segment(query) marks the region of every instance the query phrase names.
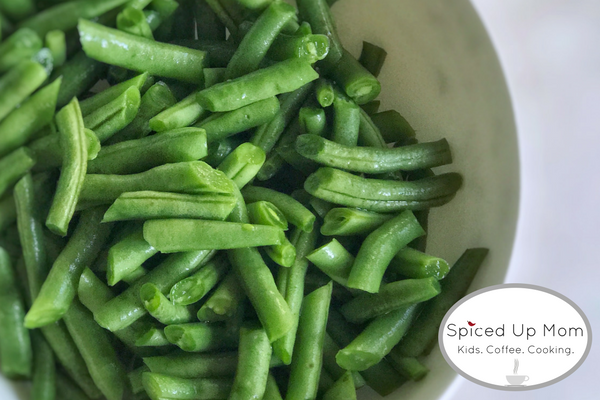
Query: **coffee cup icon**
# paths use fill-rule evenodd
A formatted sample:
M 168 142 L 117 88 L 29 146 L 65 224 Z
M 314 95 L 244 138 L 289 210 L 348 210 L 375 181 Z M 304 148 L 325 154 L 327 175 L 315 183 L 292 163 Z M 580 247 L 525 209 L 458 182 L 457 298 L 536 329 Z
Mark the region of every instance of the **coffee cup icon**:
M 510 385 L 521 385 L 525 382 L 529 380 L 529 377 L 526 375 L 506 375 L 506 378 Z

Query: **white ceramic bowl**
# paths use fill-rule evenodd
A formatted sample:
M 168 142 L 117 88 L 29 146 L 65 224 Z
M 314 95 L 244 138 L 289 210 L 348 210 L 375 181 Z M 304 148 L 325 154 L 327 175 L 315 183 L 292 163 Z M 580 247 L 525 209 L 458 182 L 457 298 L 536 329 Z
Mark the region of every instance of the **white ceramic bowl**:
M 341 0 L 333 8 L 342 42 L 355 55 L 359 54 L 363 39 L 386 48 L 389 55 L 380 77 L 382 84 L 382 110 L 395 109 L 401 112 L 415 128 L 421 142 L 445 137 L 450 141 L 455 161 L 447 170 L 458 171 L 464 175 L 465 184 L 453 202 L 431 213 L 428 251 L 453 263 L 466 248 L 483 246 L 491 249 L 489 257 L 478 274 L 471 290 L 503 282 L 511 254 L 517 218 L 519 184 L 517 143 L 514 119 L 504 77 L 492 44 L 478 16 L 468 0 Z M 431 371 L 422 382 L 407 384 L 387 398 L 391 400 L 436 400 L 445 393 L 457 375 L 444 361 L 437 347 L 425 361 Z M 23 385 L 15 386 L 0 378 L 0 400 L 27 399 Z M 360 395 L 361 400 L 380 398 L 368 389 L 362 389 Z

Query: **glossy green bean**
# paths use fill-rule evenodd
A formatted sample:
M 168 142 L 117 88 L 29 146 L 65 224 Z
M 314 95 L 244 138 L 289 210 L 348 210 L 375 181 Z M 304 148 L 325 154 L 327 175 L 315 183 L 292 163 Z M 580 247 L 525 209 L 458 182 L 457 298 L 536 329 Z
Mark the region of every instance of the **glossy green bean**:
M 212 68 L 226 68 L 237 48 L 231 41 L 219 40 L 174 40 L 173 43 L 186 47 L 198 50 L 205 51 L 208 55 L 209 66 Z
M 45 171 L 61 167 L 63 160 L 63 151 L 61 147 L 60 138 L 58 133 L 52 133 L 30 143 L 28 147 L 31 151 L 36 162 L 32 171 Z M 84 129 L 84 133 L 87 150 L 87 156 L 88 160 L 92 160 L 96 158 L 100 150 L 101 146 L 100 142 L 94 132 L 88 129 Z
M 356 389 L 352 378 L 353 378 L 351 371 L 346 371 L 331 387 L 323 396 L 323 400 L 356 400 Z
M 429 369 L 424 365 L 416 358 L 412 357 L 404 357 L 400 355 L 398 351 L 397 352 L 398 347 L 395 347 L 389 354 L 388 358 L 390 362 L 399 373 L 405 377 L 413 381 L 419 381 L 425 377 L 428 373 Z
M 250 327 L 241 327 L 238 354 L 238 363 L 233 386 L 229 395 L 228 399 L 232 400 L 257 399 L 262 399 L 266 388 L 272 351 L 268 336 L 262 327 L 248 326 Z
M 92 112 L 84 117 L 84 121 L 85 127 L 94 131 L 101 142 L 108 140 L 115 134 L 130 124 L 138 114 L 141 102 L 141 95 L 139 90 L 134 87 L 130 87 L 118 97 L 97 110 Z
M 192 83 L 202 83 L 202 70 L 205 65 L 205 56 L 204 52 L 169 44 L 157 42 L 125 33 L 80 19 L 78 27 L 83 48 L 87 55 L 99 61 L 141 72 L 146 71 L 153 75 L 177 79 Z M 104 43 L 109 43 L 108 47 Z
M 165 328 L 165 333 L 170 343 L 174 344 L 187 352 L 204 352 L 216 350 L 220 350 L 235 347 L 235 341 L 231 340 L 227 337 L 225 327 L 219 324 L 209 324 L 201 323 L 194 323 L 175 325 L 170 325 Z
M 150 282 L 155 284 L 165 295 L 174 284 L 197 271 L 204 263 L 209 261 L 213 252 L 209 251 L 196 251 L 198 252 L 181 253 L 170 256 L 164 261 L 118 296 L 104 305 L 95 315 L 95 319 L 99 325 L 112 332 L 118 331 L 129 326 L 142 317 L 147 314 L 139 297 L 139 290 L 146 283 Z
M 340 347 L 335 342 L 327 332 L 325 335 L 323 349 L 323 369 L 329 373 L 333 379 L 338 380 L 342 378 L 347 371 L 338 365 L 336 359 L 336 354 L 340 351 Z M 351 378 L 356 389 L 363 387 L 366 383 L 363 377 L 356 371 L 351 371 Z
M 37 32 L 43 38 L 46 33 L 52 30 L 57 30 L 68 31 L 75 28 L 80 18 L 91 19 L 99 16 L 113 9 L 126 3 L 129 0 L 101 0 L 90 2 L 83 0 L 78 0 L 56 5 L 45 10 L 37 14 L 22 22 L 20 26 L 30 28 Z
M 366 293 L 359 296 L 347 303 L 341 308 L 341 312 L 348 321 L 352 323 L 361 323 L 402 307 L 423 302 L 428 300 L 438 295 L 441 291 L 439 282 L 434 278 L 426 278 L 422 279 L 407 279 L 382 285 L 380 290 L 377 294 Z
M 405 118 L 395 110 L 386 111 L 377 113 L 370 116 L 373 123 L 378 127 L 381 134 L 387 143 L 404 143 L 407 141 L 415 138 L 415 131 Z
M 171 344 L 167 339 L 163 329 L 159 327 L 155 326 L 148 326 L 147 330 L 139 335 L 136 339 L 135 344 L 136 347 L 153 347 L 151 348 L 170 346 Z
M 377 78 L 357 61 L 347 50 L 343 50 L 342 57 L 330 73 L 332 77 L 343 89 L 347 95 L 359 105 L 365 104 L 377 98 L 381 91 L 381 85 Z
M 147 260 L 159 251 L 153 247 L 143 239 L 142 231 L 140 226 L 140 229 L 127 236 L 110 247 L 108 254 L 107 283 L 111 286 L 113 286 L 128 276 L 137 269 Z
M 281 193 L 271 189 L 253 186 L 247 186 L 242 192 L 245 200 L 250 203 L 263 200 L 273 203 L 286 217 L 289 222 L 294 225 L 307 232 L 311 232 L 313 228 L 316 219 L 315 215 L 300 203 L 288 195 Z
M 56 397 L 56 366 L 53 351 L 42 337 L 40 332 L 32 332 L 32 340 L 34 355 L 32 379 L 32 383 L 31 400 L 54 400 Z
M 149 23 L 147 22 L 145 14 L 142 10 L 131 7 L 125 7 L 117 16 L 116 23 L 117 29 L 130 34 L 150 39 L 154 39 L 153 33 Z
M 87 57 L 83 51 L 80 51 L 63 65 L 61 67 L 54 70 L 50 78 L 52 81 L 62 76 L 62 80 L 57 102 L 58 107 L 62 107 L 71 101 L 73 97 L 77 97 L 83 94 L 89 89 L 103 76 L 107 69 L 107 65 Z
M 21 28 L 0 43 L 0 73 L 3 73 L 20 63 L 22 61 L 32 57 L 42 48 L 43 44 L 41 39 L 36 32 L 28 28 Z
M 150 191 L 170 192 L 198 194 L 206 193 L 229 194 L 233 192 L 233 184 L 222 172 L 214 170 L 206 163 L 199 161 L 163 165 L 138 174 L 126 175 L 107 175 L 93 174 L 87 175 L 84 184 L 80 197 L 80 201 L 86 201 L 105 204 L 110 204 L 122 194 L 127 192 Z
M 133 284 L 143 277 L 147 275 L 148 271 L 147 269 L 142 266 L 140 266 L 136 268 L 123 278 L 123 281 L 127 283 L 128 285 L 132 285 Z
M 388 270 L 389 272 L 403 276 L 417 279 L 421 278 L 434 277 L 439 280 L 443 279 L 448 273 L 450 269 L 448 263 L 443 259 L 429 255 L 409 247 L 406 247 L 399 251 L 394 257 L 390 263 Z
M 9 254 L 4 249 L 0 247 L 0 363 L 3 374 L 11 379 L 31 377 L 32 371 L 32 348 L 30 335 L 28 330 L 24 326 L 22 322 L 25 314 L 25 307 L 24 302 L 18 290 L 15 276 Z
M 190 400 L 227 399 L 232 387 L 232 379 L 228 378 L 211 378 L 189 379 L 178 378 L 147 372 L 143 374 L 143 384 L 146 391 L 150 394 L 152 398 L 161 399 L 181 399 Z
M 258 201 L 253 203 L 247 204 L 247 208 L 250 220 L 252 223 L 266 225 L 274 226 L 284 230 L 288 230 L 288 224 L 287 220 L 281 211 L 271 203 L 267 201 Z
M 336 357 L 338 365 L 347 370 L 360 371 L 367 369 L 380 362 L 398 343 L 406 333 L 420 311 L 419 305 L 413 305 L 400 308 L 378 317 L 371 321 L 365 329 L 348 345 L 339 351 Z
M 214 112 L 230 111 L 284 93 L 291 92 L 318 78 L 318 75 L 309 62 L 301 59 L 291 59 L 223 83 L 218 84 L 202 91 L 198 95 L 198 101 L 202 107 Z
M 0 160 L 0 197 L 13 185 L 32 168 L 36 161 L 32 157 L 32 152 L 28 149 L 24 147 L 21 147 L 6 156 Z
M 321 374 L 322 364 L 324 335 L 325 335 L 333 284 L 329 283 L 306 296 L 303 301 L 298 327 L 297 341 L 294 347 L 294 356 L 292 360 L 290 378 L 286 399 L 292 400 L 299 399 L 316 399 L 319 379 Z
M 329 70 L 335 66 L 342 58 L 344 51 L 336 30 L 335 24 L 326 0 L 299 0 L 297 3 L 301 20 L 309 23 L 314 33 L 319 34 L 326 35 L 329 40 L 330 49 L 328 55 L 322 62 L 322 66 L 325 70 Z
M 204 74 L 204 87 L 207 88 L 211 87 L 226 80 L 225 76 L 227 71 L 226 68 L 205 68 L 203 72 Z
M 326 129 L 327 125 L 325 112 L 322 108 L 306 107 L 302 107 L 299 112 L 299 121 L 303 132 L 307 134 L 319 135 L 323 135 Z
M 76 228 L 67 245 L 55 261 L 47 278 L 41 288 L 39 295 L 35 300 L 25 319 L 25 324 L 29 329 L 45 326 L 60 319 L 67 311 L 76 293 L 78 282 L 82 271 L 85 266 L 93 261 L 106 241 L 111 229 L 111 224 L 100 224 L 105 208 L 95 208 L 82 213 Z
M 221 352 L 217 353 L 175 354 L 164 356 L 147 357 L 143 359 L 145 365 L 149 368 L 151 372 L 185 379 L 227 377 L 233 377 L 235 373 L 238 360 L 237 352 Z
M 340 94 L 336 94 L 333 104 L 334 110 L 334 116 L 332 136 L 332 141 L 339 144 L 344 148 L 361 149 L 356 146 L 358 142 L 360 123 L 360 109 L 358 105 L 344 95 Z M 304 149 L 300 144 L 303 140 L 299 138 L 298 141 L 297 150 Z M 305 156 L 304 151 L 299 154 Z M 312 154 L 309 150 L 308 154 Z M 330 143 L 328 141 L 324 143 Z M 301 137 L 306 138 L 306 136 Z M 307 157 L 313 159 L 312 157 Z
M 290 93 L 287 93 L 281 96 L 281 105 L 277 114 L 268 122 L 258 128 L 252 137 L 251 142 L 265 151 L 265 153 L 269 153 L 273 148 L 286 128 L 297 115 L 299 110 L 313 88 L 313 84 L 307 84 Z
M 352 208 L 332 208 L 326 215 L 324 219 L 324 223 L 321 229 L 321 234 L 328 236 L 344 236 L 365 235 L 370 233 L 392 218 L 394 215 L 370 212 Z
M 330 81 L 323 78 L 320 78 L 317 82 L 315 88 L 316 99 L 321 106 L 322 107 L 326 108 L 332 105 L 336 97 L 333 86 Z
M 348 288 L 348 278 L 354 262 L 354 256 L 345 249 L 336 239 L 333 239 L 328 243 L 315 250 L 306 256 L 309 261 L 311 262 L 334 281 Z
M 383 277 L 384 273 L 395 254 L 416 238 L 425 234 L 425 232 L 419 224 L 412 212 L 407 210 L 390 220 L 386 222 L 367 236 L 360 248 L 352 267 L 347 283 L 348 287 L 362 290 L 372 293 L 377 293 Z
M 150 119 L 149 123 L 149 127 L 156 132 L 162 132 L 189 126 L 196 122 L 206 114 L 205 110 L 200 106 L 196 100 L 199 90 L 197 90 L 179 102 L 162 111 L 158 114 Z
M 266 159 L 265 162 L 258 173 L 256 177 L 259 181 L 265 181 L 270 179 L 274 177 L 277 173 L 281 171 L 286 164 L 285 160 L 275 151 L 269 154 Z
M 373 76 L 378 77 L 384 64 L 387 57 L 387 52 L 382 48 L 369 42 L 363 41 L 362 51 L 358 61 L 366 70 L 370 72 Z
M 127 376 L 124 368 L 119 360 L 106 332 L 99 326 L 95 322 L 92 315 L 76 298 L 72 303 L 68 311 L 64 314 L 63 318 L 71 335 L 77 346 L 95 383 L 108 400 L 121 400 L 126 387 L 126 380 Z
M 312 63 L 322 60 L 329 54 L 329 40 L 327 36 L 310 34 L 299 36 L 296 34 L 292 35 L 280 34 L 273 43 L 267 54 L 270 60 L 281 61 L 293 58 L 302 58 L 308 60 Z
M 177 305 L 188 305 L 196 303 L 209 293 L 225 275 L 230 267 L 230 265 L 224 257 L 216 257 L 194 274 L 180 281 L 173 286 L 170 291 L 170 300 Z
M 213 293 L 198 311 L 197 316 L 200 321 L 212 322 L 225 320 L 232 317 L 240 304 L 245 299 L 245 294 L 240 284 L 239 280 L 233 272 L 229 272 Z
M 149 314 L 161 323 L 166 325 L 187 323 L 192 321 L 195 318 L 191 308 L 185 306 L 175 305 L 170 302 L 154 284 L 150 283 L 145 283 L 140 290 L 140 297 L 145 307 Z
M 128 80 L 108 88 L 80 102 L 80 107 L 84 116 L 86 116 L 103 107 L 120 97 L 129 89 L 133 87 L 137 88 L 141 93 L 144 86 L 154 81 L 153 80 L 146 71 Z
M 49 213 L 46 220 L 46 226 L 54 233 L 60 236 L 66 236 L 70 222 L 73 217 L 86 173 L 88 156 L 84 127 L 84 121 L 76 98 L 55 115 L 58 129 L 60 146 L 63 152 L 61 173 Z
M 208 156 L 203 160 L 212 166 L 216 167 L 222 163 L 225 158 L 229 155 L 238 147 L 243 143 L 240 137 L 232 136 L 234 137 L 229 137 L 220 141 L 208 144 Z
M 48 75 L 46 71 L 42 65 L 34 61 L 26 60 L 21 62 L 13 67 L 0 77 L 0 93 L 3 93 L 0 97 L 0 121 L 2 120 L 14 110 L 16 106 L 24 101 L 30 95 L 47 79 Z
M 452 199 L 455 194 L 462 185 L 462 176 L 456 173 L 449 173 L 438 175 L 434 177 L 411 182 L 401 182 L 390 180 L 385 180 L 362 178 L 340 170 L 324 167 L 307 178 L 304 185 L 305 190 L 314 196 L 333 203 L 351 207 L 355 207 L 377 212 L 390 212 L 405 209 L 420 209 L 443 205 Z
M 440 281 L 441 289 L 441 295 L 426 304 L 421 314 L 412 328 L 398 347 L 398 354 L 410 357 L 417 357 L 428 352 L 436 341 L 439 327 L 444 316 L 457 301 L 465 295 L 478 269 L 484 261 L 490 250 L 483 248 L 467 249 L 455 264 L 446 277 Z M 435 278 L 427 278 L 432 280 Z

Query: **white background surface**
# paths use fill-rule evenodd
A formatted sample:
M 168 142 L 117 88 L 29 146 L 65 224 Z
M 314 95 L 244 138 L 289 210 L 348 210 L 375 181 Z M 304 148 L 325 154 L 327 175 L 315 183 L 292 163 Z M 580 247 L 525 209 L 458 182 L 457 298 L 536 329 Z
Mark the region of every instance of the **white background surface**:
M 472 0 L 487 27 L 501 59 L 513 98 L 518 127 L 521 165 L 521 205 L 515 248 L 506 282 L 529 283 L 544 286 L 562 293 L 580 306 L 587 315 L 592 325 L 592 334 L 600 335 L 600 266 L 598 261 L 600 252 L 600 51 L 600 0 Z M 445 400 L 484 399 L 489 400 L 524 399 L 529 400 L 599 399 L 600 354 L 597 339 L 587 360 L 580 369 L 566 379 L 549 387 L 527 392 L 505 392 L 481 387 L 462 378 L 456 386 L 456 391 Z

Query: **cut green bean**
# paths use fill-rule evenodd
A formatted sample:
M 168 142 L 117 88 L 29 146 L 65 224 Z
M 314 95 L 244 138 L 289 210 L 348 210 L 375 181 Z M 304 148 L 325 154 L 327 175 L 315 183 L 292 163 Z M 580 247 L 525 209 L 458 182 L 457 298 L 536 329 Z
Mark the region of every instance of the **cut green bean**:
M 409 247 L 405 247 L 396 254 L 390 263 L 388 270 L 393 273 L 410 278 L 420 279 L 421 278 L 434 277 L 439 280 L 443 279 L 448 273 L 450 269 L 448 263 L 444 260 L 438 257 L 434 257 Z
M 304 133 L 308 134 L 319 135 L 323 135 L 326 129 L 326 124 L 327 124 L 325 112 L 322 108 L 304 107 L 299 110 L 299 118 L 300 124 Z
M 352 208 L 332 208 L 326 215 L 324 219 L 324 223 L 321 228 L 321 234 L 328 236 L 343 236 L 366 235 L 378 228 L 384 223 L 392 218 L 394 215 L 370 212 Z
M 383 277 L 384 273 L 395 254 L 416 238 L 425 234 L 425 232 L 417 221 L 412 212 L 407 210 L 390 220 L 386 222 L 367 236 L 360 248 L 353 265 L 347 283 L 348 287 L 362 290 L 372 293 L 377 293 Z
M 387 143 L 404 143 L 408 140 L 415 139 L 415 131 L 404 117 L 394 110 L 390 110 L 388 111 L 382 112 L 371 115 L 372 122 L 378 127 L 381 134 Z
M 271 203 L 267 201 L 259 201 L 248 204 L 247 208 L 250 220 L 253 223 L 257 224 L 274 226 L 284 230 L 288 230 L 288 224 L 287 220 L 281 211 Z
M 51 122 L 55 111 L 58 93 L 61 83 L 61 77 L 51 84 L 35 93 L 18 108 L 9 114 L 0 124 L 0 156 L 3 156 L 23 145 L 25 145 L 38 131 Z
M 381 91 L 381 85 L 377 78 L 357 61 L 348 51 L 344 50 L 341 59 L 331 71 L 331 75 L 336 82 L 344 89 L 345 93 L 359 105 L 365 104 L 377 98 Z
M 396 181 L 364 178 L 336 169 L 323 167 L 306 179 L 304 189 L 314 196 L 333 203 L 351 207 L 355 207 L 377 212 L 391 212 L 405 209 L 416 210 L 444 205 L 451 200 L 462 185 L 462 178 L 460 174 L 454 173 L 441 174 L 434 177 L 411 182 L 400 182 Z
M 336 354 L 340 351 L 340 347 L 335 342 L 327 332 L 325 335 L 323 349 L 323 369 L 329 373 L 333 379 L 341 379 L 347 371 L 338 365 L 336 359 Z M 363 377 L 356 371 L 352 371 L 350 376 L 356 389 L 363 387 L 366 383 Z
M 136 282 L 143 277 L 147 275 L 148 272 L 149 271 L 142 266 L 138 266 L 140 267 L 136 268 L 123 278 L 123 281 L 130 285 L 134 284 Z
M 322 366 L 323 348 L 332 290 L 332 282 L 316 290 L 304 298 L 300 315 L 297 340 L 294 349 L 294 356 L 292 360 L 290 378 L 286 399 L 295 400 L 316 398 Z
M 297 3 L 301 20 L 309 23 L 314 33 L 319 34 L 326 35 L 329 40 L 330 49 L 328 55 L 321 63 L 325 70 L 329 70 L 339 63 L 343 56 L 344 50 L 337 33 L 336 27 L 331 14 L 329 6 L 326 0 L 299 0 Z
M 144 240 L 141 228 L 118 242 L 111 247 L 108 254 L 108 259 L 107 280 L 109 285 L 113 286 L 137 269 L 148 259 L 159 251 Z
M 2 120 L 14 110 L 16 106 L 23 102 L 30 95 L 47 79 L 48 75 L 46 71 L 42 65 L 34 61 L 27 60 L 21 62 L 13 67 L 0 77 L 0 93 L 3 93 L 0 97 L 0 121 Z
M 57 187 L 45 225 L 54 233 L 61 236 L 66 236 L 70 222 L 73 217 L 86 173 L 88 156 L 87 151 L 87 144 L 84 129 L 84 123 L 77 98 L 56 114 L 56 121 L 59 133 L 59 140 L 60 146 L 63 151 L 63 156 L 61 172 Z
M 283 400 L 283 398 L 280 391 L 276 381 L 272 374 L 269 374 L 263 398 L 263 400 Z
M 136 394 L 144 391 L 142 380 L 142 375 L 146 372 L 150 372 L 149 368 L 144 365 L 128 373 L 128 379 L 130 383 L 130 387 L 133 393 Z
M 63 31 L 58 30 L 54 30 L 47 33 L 45 37 L 45 45 L 50 51 L 52 55 L 54 68 L 59 67 L 65 63 L 67 56 L 67 49 L 65 35 Z
M 35 300 L 25 319 L 25 324 L 29 329 L 45 326 L 60 319 L 67 311 L 76 293 L 78 282 L 83 268 L 94 260 L 107 239 L 111 229 L 111 224 L 100 224 L 105 208 L 95 208 L 82 213 L 76 228 L 67 245 L 55 261 L 47 278 L 41 288 L 39 295 Z
M 28 148 L 32 151 L 33 155 L 36 161 L 32 171 L 45 171 L 61 167 L 63 160 L 63 151 L 61 146 L 59 133 L 53 133 L 36 140 L 29 144 Z M 88 129 L 84 129 L 84 133 L 87 150 L 87 157 L 89 161 L 96 158 L 100 150 L 101 146 L 100 142 L 94 132 Z
M 213 252 L 209 251 L 198 251 L 194 252 L 175 254 L 169 257 L 159 265 L 118 296 L 104 305 L 95 315 L 96 322 L 104 328 L 112 332 L 118 331 L 129 326 L 148 313 L 139 297 L 140 288 L 146 283 L 150 282 L 157 286 L 165 295 L 174 284 L 197 271 L 205 262 L 209 261 Z
M 341 310 L 345 318 L 352 323 L 361 323 L 402 307 L 423 302 L 428 300 L 436 296 L 440 293 L 440 285 L 435 278 L 425 278 L 423 279 L 407 279 L 382 285 L 380 290 L 377 294 L 366 293 L 355 298 L 343 306 Z
M 259 181 L 265 181 L 270 179 L 274 177 L 277 173 L 281 171 L 286 164 L 285 160 L 275 151 L 269 154 L 266 159 L 265 162 L 258 173 L 256 177 Z
M 233 377 L 235 373 L 238 359 L 237 352 L 221 352 L 217 353 L 176 354 L 164 356 L 147 357 L 142 359 L 151 372 L 181 378 L 189 379 L 200 378 Z
M 127 7 L 118 14 L 116 21 L 116 25 L 118 29 L 129 34 L 142 37 L 153 40 L 154 38 L 151 27 L 150 26 L 143 11 L 132 7 Z
M 267 123 L 275 117 L 281 107 L 276 97 L 271 97 L 242 107 L 238 109 L 224 113 L 217 113 L 198 123 L 195 126 L 206 130 L 208 143 L 221 140 L 227 137 Z
M 374 123 L 368 114 L 361 107 L 360 114 L 360 123 L 359 140 L 358 144 L 362 146 L 384 148 L 388 146 L 382 135 L 378 127 Z
M 216 257 L 197 272 L 191 276 L 180 281 L 173 286 L 170 291 L 170 299 L 174 304 L 183 306 L 196 303 L 209 293 L 225 275 L 230 266 L 225 257 Z
M 356 389 L 354 383 L 352 374 L 350 371 L 346 371 L 331 387 L 323 396 L 323 400 L 356 400 Z
M 89 89 L 103 76 L 107 69 L 107 65 L 87 57 L 83 51 L 80 51 L 62 66 L 54 70 L 50 78 L 52 81 L 62 76 L 62 80 L 57 102 L 57 106 L 61 107 L 70 102 L 73 98 L 81 95 Z
M 362 51 L 359 59 L 359 63 L 364 66 L 366 70 L 370 72 L 373 76 L 378 77 L 384 64 L 387 57 L 387 52 L 382 48 L 369 42 L 363 41 Z
M 225 327 L 219 324 L 191 323 L 190 324 L 170 325 L 165 328 L 165 333 L 170 343 L 174 344 L 187 352 L 204 352 L 229 348 L 234 347 L 235 343 L 227 337 Z
M 21 28 L 0 43 L 0 73 L 3 73 L 21 62 L 34 56 L 42 48 L 43 44 L 41 39 L 36 32 L 28 28 Z
M 115 351 L 111 344 L 107 334 L 101 327 L 96 324 L 91 314 L 79 301 L 75 299 L 70 306 L 69 310 L 64 315 L 64 319 L 68 329 L 80 352 L 95 383 L 108 400 L 121 400 L 125 390 L 127 377 L 124 367 L 118 359 Z
M 76 27 L 77 23 L 80 18 L 91 19 L 99 16 L 113 9 L 126 3 L 129 0 L 100 0 L 92 2 L 84 0 L 78 0 L 56 5 L 45 10 L 37 14 L 22 22 L 20 26 L 30 28 L 37 32 L 41 38 L 45 36 L 48 31 L 55 30 L 68 31 Z
M 156 132 L 162 132 L 189 126 L 197 122 L 205 114 L 205 110 L 199 105 L 196 99 L 199 91 L 195 91 L 184 99 L 161 112 L 149 120 L 149 127 Z
M 410 357 L 417 357 L 427 352 L 436 341 L 439 327 L 444 316 L 457 301 L 465 295 L 478 269 L 486 258 L 489 250 L 484 248 L 467 249 L 450 270 L 447 276 L 440 282 L 442 291 L 440 295 L 425 305 L 422 312 L 411 329 L 398 347 L 398 354 Z
M 205 193 L 232 194 L 233 190 L 233 183 L 222 172 L 214 170 L 206 163 L 199 161 L 163 165 L 138 174 L 126 175 L 111 175 L 91 174 L 86 176 L 80 197 L 80 201 L 85 201 L 104 204 L 109 204 L 116 200 L 120 195 L 127 192 L 150 191 L 170 192 L 200 194 Z
M 311 66 L 309 62 L 301 59 L 291 59 L 226 82 L 218 84 L 202 91 L 198 95 L 198 101 L 202 107 L 214 112 L 232 111 L 245 106 L 283 93 L 292 92 L 318 78 L 318 74 Z
M 35 161 L 32 157 L 32 152 L 28 149 L 24 147 L 21 147 L 6 156 L 0 160 L 0 197 L 35 165 Z
M 211 322 L 225 320 L 232 317 L 245 297 L 245 293 L 241 287 L 239 280 L 233 272 L 229 272 L 214 292 L 208 299 L 204 305 L 198 311 L 197 316 L 199 320 Z
M 315 89 L 316 97 L 318 102 L 322 107 L 326 108 L 332 105 L 336 97 L 333 86 L 330 81 L 323 78 L 320 78 L 317 82 Z
M 413 381 L 419 381 L 425 377 L 428 373 L 429 369 L 424 365 L 416 358 L 412 357 L 403 357 L 398 354 L 397 347 L 390 352 L 390 353 L 388 358 L 394 367 L 400 374 L 409 379 Z
M 144 239 L 158 250 L 164 253 L 199 250 L 214 250 L 277 245 L 281 244 L 285 237 L 282 230 L 274 227 L 241 223 L 186 219 L 163 219 L 144 222 Z
M 204 87 L 207 88 L 211 87 L 226 80 L 226 72 L 227 72 L 226 68 L 205 68 L 203 72 L 204 74 Z
M 23 378 L 27 378 L 31 377 L 32 371 L 32 345 L 29 331 L 23 326 L 23 320 L 25 313 L 25 307 L 24 302 L 18 290 L 15 276 L 9 254 L 4 249 L 0 247 L 0 349 L 1 347 L 0 360 L 1 368 L 4 375 L 11 379 Z
M 92 130 L 97 136 L 101 142 L 108 140 L 116 133 L 130 124 L 138 114 L 141 102 L 141 95 L 139 90 L 135 87 L 130 87 L 117 98 L 100 108 L 84 117 L 84 121 L 85 127 Z
M 161 323 L 166 325 L 187 323 L 192 321 L 194 319 L 194 315 L 191 309 L 185 306 L 173 305 L 153 283 L 145 283 L 140 290 L 140 297 L 146 309 L 150 314 L 153 317 Z
M 224 40 L 174 40 L 173 43 L 186 47 L 207 52 L 209 64 L 210 68 L 226 68 L 236 50 L 235 44 Z
M 227 67 L 226 79 L 234 79 L 252 72 L 256 71 L 273 43 L 287 22 L 291 20 L 295 17 L 295 8 L 287 3 L 279 2 L 272 2 L 260 15 L 251 28 L 241 41 L 237 50 Z
M 312 209 L 316 212 L 319 217 L 324 218 L 331 209 L 333 209 L 334 205 L 321 199 L 315 198 L 317 197 L 310 196 L 309 204 Z
M 293 58 L 302 58 L 307 60 L 312 63 L 322 60 L 329 54 L 329 40 L 327 36 L 323 35 L 316 35 L 310 34 L 299 36 L 296 34 L 292 35 L 280 34 L 273 43 L 268 53 L 268 57 L 275 61 L 281 61 Z
M 132 35 L 85 20 L 80 20 L 78 27 L 83 48 L 88 56 L 102 62 L 141 72 L 148 72 L 153 75 L 172 78 L 192 83 L 202 83 L 202 70 L 205 66 L 205 56 L 204 52 L 169 44 L 157 42 L 152 40 Z
M 146 372 L 143 375 L 143 384 L 146 391 L 152 398 L 159 399 L 169 399 L 174 400 L 178 399 L 193 400 L 209 400 L 213 399 L 218 400 L 223 399 L 227 399 L 232 387 L 232 379 L 228 378 L 214 378 L 186 379 Z
M 34 354 L 31 399 L 34 400 L 54 400 L 56 397 L 56 366 L 53 351 L 42 337 L 40 332 L 35 332 L 31 334 Z
M 120 97 L 129 89 L 133 87 L 137 88 L 141 93 L 143 87 L 154 80 L 145 72 L 126 81 L 108 88 L 80 102 L 80 107 L 84 116 L 86 116 L 103 107 Z
M 241 189 L 253 179 L 261 168 L 266 158 L 263 150 L 256 146 L 248 142 L 247 142 L 240 145 L 219 164 L 218 169 L 222 171 L 235 183 L 237 187 Z
M 403 307 L 376 318 L 348 345 L 339 351 L 336 357 L 338 365 L 347 370 L 360 371 L 367 369 L 380 362 L 398 343 L 406 333 L 420 311 L 419 305 L 412 305 L 407 307 Z
M 285 216 L 290 223 L 307 232 L 311 232 L 313 228 L 316 216 L 300 203 L 288 195 L 278 192 L 274 190 L 255 186 L 248 186 L 242 191 L 245 201 L 249 203 L 260 201 L 268 201 L 274 204 Z
M 164 164 L 198 160 L 207 155 L 206 134 L 202 129 L 192 128 L 181 128 L 145 138 L 127 141 L 104 147 L 100 151 L 97 158 L 89 163 L 88 174 L 132 174 L 142 172 Z
M 238 364 L 232 389 L 228 399 L 233 400 L 262 399 L 265 393 L 269 372 L 269 368 L 272 351 L 268 336 L 263 328 L 251 326 L 252 327 L 242 327 L 240 333 L 238 356 Z
M 334 281 L 348 288 L 348 279 L 355 259 L 336 239 L 332 239 L 332 241 L 308 254 L 306 257 L 311 262 Z

